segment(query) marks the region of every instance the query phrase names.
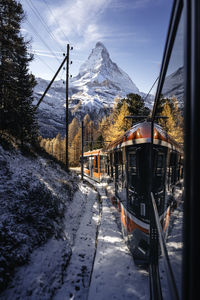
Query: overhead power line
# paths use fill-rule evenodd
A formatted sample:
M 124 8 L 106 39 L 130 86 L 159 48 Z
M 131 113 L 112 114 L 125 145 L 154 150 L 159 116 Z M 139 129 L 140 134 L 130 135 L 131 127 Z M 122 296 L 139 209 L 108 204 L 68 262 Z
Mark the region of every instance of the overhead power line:
M 55 58 L 60 64 L 60 61 L 57 57 L 56 55 L 51 49 L 45 41 L 37 31 L 35 28 L 29 20 L 27 20 L 27 22 L 28 24 L 37 36 L 42 42 L 45 46 Z
M 56 42 L 57 47 L 63 52 L 64 52 L 62 48 L 58 45 L 58 42 L 54 34 L 50 31 L 48 26 L 43 18 L 37 8 L 32 2 L 31 0 L 28 0 L 27 4 L 28 4 L 30 8 L 36 16 L 40 21 L 43 26 L 48 33 L 52 40 Z
M 71 44 L 68 38 L 64 32 L 63 31 L 61 27 L 60 26 L 60 25 L 55 17 L 55 16 L 51 9 L 46 0 L 43 0 L 47 7 L 49 11 L 55 22 L 60 29 L 60 30 L 65 38 L 69 43 L 70 44 Z
M 159 79 L 159 75 L 154 82 L 147 95 L 145 96 L 144 101 L 145 103 L 145 101 L 148 97 L 151 91 L 158 80 Z
M 48 67 L 49 70 L 53 73 L 55 73 L 55 69 L 54 71 L 47 62 L 41 58 L 38 54 L 33 52 L 34 56 L 35 54 L 39 60 Z

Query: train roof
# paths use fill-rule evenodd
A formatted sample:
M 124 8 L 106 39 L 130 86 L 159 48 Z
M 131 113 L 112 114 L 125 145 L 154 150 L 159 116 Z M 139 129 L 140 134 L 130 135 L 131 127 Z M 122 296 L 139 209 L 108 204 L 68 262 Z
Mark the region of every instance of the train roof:
M 86 156 L 90 156 L 101 155 L 105 155 L 105 152 L 104 154 L 103 149 L 97 149 L 90 151 L 86 152 L 85 151 L 83 155 Z
M 109 144 L 107 148 L 108 151 L 127 146 L 138 144 L 147 143 L 151 143 L 151 122 L 145 121 L 136 124 L 119 138 Z M 160 145 L 166 147 L 176 150 L 180 152 L 183 152 L 182 146 L 175 141 L 174 141 L 172 137 L 164 131 L 162 127 L 155 123 L 154 124 L 154 144 Z

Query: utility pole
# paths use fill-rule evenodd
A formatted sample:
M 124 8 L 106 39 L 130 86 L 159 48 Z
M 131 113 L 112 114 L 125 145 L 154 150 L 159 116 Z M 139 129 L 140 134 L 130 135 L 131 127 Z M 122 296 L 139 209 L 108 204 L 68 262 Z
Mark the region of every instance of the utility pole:
M 66 154 L 65 152 L 66 156 L 66 170 L 67 172 L 69 167 L 68 158 L 68 98 L 69 82 L 69 44 L 67 44 L 67 52 L 66 69 L 66 116 L 65 120 L 66 126 Z
M 69 142 L 68 137 L 68 122 L 69 124 L 68 115 L 68 103 L 69 87 L 69 64 L 73 62 L 71 61 L 70 63 L 69 58 L 69 51 L 74 49 L 73 48 L 72 46 L 71 49 L 69 44 L 67 44 L 67 52 L 66 69 L 66 116 L 65 120 L 66 124 L 66 170 L 67 172 L 69 168 L 68 151 L 68 146 Z
M 40 104 L 45 96 L 47 92 L 51 86 L 55 79 L 58 74 L 66 61 L 66 109 L 65 116 L 66 134 L 66 154 L 65 152 L 66 158 L 66 170 L 67 172 L 69 168 L 68 157 L 68 121 L 69 123 L 68 116 L 68 102 L 69 84 L 69 64 L 71 63 L 73 63 L 69 61 L 69 51 L 74 49 L 73 48 L 72 46 L 71 49 L 68 43 L 67 46 L 67 54 L 64 59 L 54 76 L 53 78 L 47 87 L 45 91 L 39 101 L 35 107 L 36 110 Z

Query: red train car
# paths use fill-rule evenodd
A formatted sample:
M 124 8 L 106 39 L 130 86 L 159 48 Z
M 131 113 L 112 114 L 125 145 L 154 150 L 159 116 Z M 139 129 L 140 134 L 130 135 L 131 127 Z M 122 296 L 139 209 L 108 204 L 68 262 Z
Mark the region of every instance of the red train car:
M 160 218 L 162 222 L 164 230 L 167 230 L 171 211 L 177 203 L 177 197 L 180 199 L 182 192 L 183 164 L 182 148 L 157 124 L 155 124 L 153 133 L 154 137 L 153 150 L 151 147 L 151 123 L 146 121 L 135 125 L 122 136 L 108 146 L 107 151 L 109 166 L 109 174 L 113 179 L 115 186 L 115 190 L 114 195 L 111 195 L 112 201 L 116 206 L 119 211 L 124 234 L 128 242 L 136 260 L 144 262 L 148 260 L 149 253 L 150 198 L 149 200 L 150 191 L 153 192 L 157 205 Z M 152 156 L 150 154 L 152 149 Z
M 84 157 L 83 161 L 84 165 L 84 175 L 85 175 L 97 181 L 98 182 L 100 182 L 105 174 L 106 153 L 103 152 L 102 149 L 99 149 L 91 151 L 85 152 L 84 153 Z

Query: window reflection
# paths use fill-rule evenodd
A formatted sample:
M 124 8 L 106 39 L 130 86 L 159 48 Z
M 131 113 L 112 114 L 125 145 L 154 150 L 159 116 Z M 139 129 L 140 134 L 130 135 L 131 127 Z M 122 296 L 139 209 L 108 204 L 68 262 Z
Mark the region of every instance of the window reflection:
M 184 141 L 183 128 L 184 85 L 184 80 L 183 75 L 184 71 L 183 48 L 184 50 L 183 42 L 183 17 L 182 15 L 179 25 L 171 56 L 159 101 L 157 109 L 157 117 L 161 116 L 165 118 L 158 118 L 158 124 L 164 128 L 168 135 L 168 139 L 172 138 L 176 143 L 175 149 L 168 148 L 166 158 L 167 162 L 166 175 L 166 181 L 165 200 L 170 210 L 170 222 L 167 231 L 167 244 L 168 252 L 173 271 L 179 294 L 181 295 L 181 278 L 182 274 L 181 270 L 182 262 L 182 250 L 183 246 L 182 239 L 183 211 L 183 205 L 182 201 L 183 191 L 183 145 Z M 157 170 L 156 170 L 158 177 L 162 172 L 159 166 L 162 165 L 163 156 L 159 156 L 157 162 Z M 161 272 L 164 272 L 164 267 L 162 267 L 162 257 L 160 263 Z M 163 278 L 162 283 L 165 290 L 165 283 Z M 168 294 L 166 286 L 166 295 Z

